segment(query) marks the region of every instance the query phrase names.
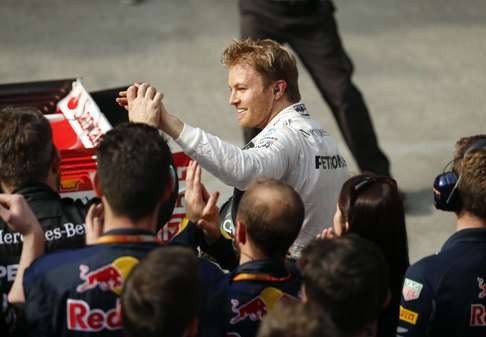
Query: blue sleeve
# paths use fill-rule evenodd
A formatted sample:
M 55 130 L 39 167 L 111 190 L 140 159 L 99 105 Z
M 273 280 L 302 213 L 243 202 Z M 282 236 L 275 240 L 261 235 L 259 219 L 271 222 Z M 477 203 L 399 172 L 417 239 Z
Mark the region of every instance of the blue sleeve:
M 204 253 L 206 253 L 225 270 L 233 270 L 238 264 L 238 258 L 234 249 L 232 240 L 227 238 L 222 234 L 218 240 L 210 245 L 205 242 L 203 231 L 190 221 L 184 220 L 181 224 L 180 228 L 176 236 L 170 242 L 171 245 L 181 245 L 190 247 L 197 252 L 199 247 Z
M 46 288 L 43 275 L 34 271 L 33 269 L 29 268 L 25 271 L 23 284 L 26 299 L 25 304 L 25 318 L 28 329 L 32 336 L 48 336 L 53 335 L 52 326 L 52 306 L 56 305 L 55 301 L 52 297 L 53 291 Z
M 17 315 L 12 305 L 8 301 L 7 294 L 2 293 L 0 296 L 0 331 L 6 332 L 7 336 L 13 336 L 17 323 Z
M 433 283 L 430 276 L 430 270 L 427 270 L 426 265 L 423 260 L 408 268 L 403 285 L 400 305 L 399 318 L 396 337 L 414 337 L 425 336 L 430 318 L 434 310 L 435 293 Z
M 199 328 L 198 337 L 204 337 L 225 336 L 224 332 L 225 326 L 223 311 L 227 296 L 227 278 L 220 268 L 208 261 L 200 257 L 199 264 L 199 271 L 201 283 L 201 307 L 199 313 Z
M 170 243 L 172 245 L 180 245 L 192 248 L 196 253 L 199 247 L 203 243 L 204 239 L 202 231 L 198 227 L 188 220 L 184 219 L 181 223 L 178 231 L 176 235 L 172 239 Z

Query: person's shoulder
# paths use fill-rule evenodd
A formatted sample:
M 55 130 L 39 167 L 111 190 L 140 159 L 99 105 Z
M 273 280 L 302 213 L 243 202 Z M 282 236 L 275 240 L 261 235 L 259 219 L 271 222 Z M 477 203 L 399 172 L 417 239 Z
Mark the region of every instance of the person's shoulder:
M 44 255 L 36 259 L 26 271 L 24 278 L 28 283 L 29 279 L 38 277 L 55 269 L 62 268 L 68 268 L 72 266 L 79 269 L 79 265 L 83 260 L 87 259 L 98 252 L 102 247 L 98 245 L 93 245 L 82 248 L 69 250 L 62 250 Z
M 293 113 L 279 120 L 276 126 L 280 133 L 286 133 L 290 137 L 296 137 L 307 143 L 312 142 L 323 143 L 332 148 L 337 146 L 336 140 L 325 128 L 321 126 L 319 122 L 313 119 L 308 115 L 302 115 L 299 113 Z
M 430 283 L 435 283 L 440 281 L 441 277 L 447 270 L 447 260 L 443 254 L 438 253 L 431 255 L 427 256 L 410 265 L 406 272 L 405 278 L 408 279 L 422 281 L 426 280 Z

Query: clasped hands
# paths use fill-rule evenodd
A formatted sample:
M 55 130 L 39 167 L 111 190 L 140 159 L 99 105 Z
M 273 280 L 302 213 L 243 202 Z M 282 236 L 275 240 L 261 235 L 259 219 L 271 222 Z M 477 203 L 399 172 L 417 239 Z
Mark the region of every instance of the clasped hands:
M 163 94 L 157 91 L 158 90 L 147 83 L 135 83 L 128 87 L 126 91 L 119 92 L 119 97 L 115 99 L 117 103 L 128 111 L 130 121 L 148 124 L 157 127 L 164 125 L 164 118 L 167 114 L 162 102 Z

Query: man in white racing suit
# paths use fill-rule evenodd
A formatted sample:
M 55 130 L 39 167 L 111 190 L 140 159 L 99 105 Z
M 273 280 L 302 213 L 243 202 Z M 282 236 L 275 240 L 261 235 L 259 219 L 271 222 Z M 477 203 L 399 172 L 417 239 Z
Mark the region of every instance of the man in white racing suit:
M 300 195 L 305 205 L 305 220 L 301 231 L 290 251 L 292 256 L 297 257 L 305 244 L 331 223 L 339 191 L 348 174 L 345 160 L 339 153 L 335 139 L 315 121 L 310 116 L 301 100 L 298 85 L 298 75 L 295 58 L 279 44 L 271 40 L 252 41 L 247 40 L 234 42 L 223 52 L 223 62 L 228 68 L 228 84 L 231 91 L 229 101 L 237 110 L 237 117 L 242 127 L 256 127 L 264 130 L 242 149 L 200 129 L 192 127 L 166 111 L 161 101 L 162 95 L 146 83 L 132 85 L 118 100 L 119 104 L 128 104 L 129 120 L 148 123 L 156 126 L 173 138 L 186 154 L 199 162 L 201 166 L 223 182 L 240 190 L 244 191 L 255 177 L 269 177 L 281 180 L 293 187 Z

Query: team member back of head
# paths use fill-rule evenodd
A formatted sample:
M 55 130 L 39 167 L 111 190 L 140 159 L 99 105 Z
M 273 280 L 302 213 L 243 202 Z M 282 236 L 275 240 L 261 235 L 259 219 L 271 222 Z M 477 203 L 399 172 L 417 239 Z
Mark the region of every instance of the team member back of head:
M 299 195 L 288 185 L 278 180 L 267 178 L 259 178 L 252 182 L 242 197 L 236 220 L 236 230 L 234 242 L 239 253 L 239 262 L 237 267 L 227 275 L 222 287 L 227 294 L 227 299 L 223 306 L 223 316 L 227 336 L 253 337 L 256 333 L 261 319 L 280 299 L 296 298 L 300 289 L 300 274 L 295 266 L 286 262 L 287 251 L 296 238 L 301 228 L 304 217 L 304 205 Z M 219 211 L 215 205 L 217 198 L 215 192 L 208 196 L 200 180 L 201 170 L 196 162 L 191 162 L 187 170 L 186 188 L 187 214 L 192 224 L 198 224 L 207 234 L 214 233 L 220 237 L 219 222 Z M 214 237 L 208 235 L 212 241 Z
M 388 283 L 387 266 L 382 253 L 374 244 L 353 234 L 328 240 L 316 240 L 312 242 L 303 250 L 300 262 L 302 267 L 303 281 L 303 291 L 305 300 L 308 304 L 329 314 L 341 337 L 375 336 L 378 318 L 388 299 Z
M 122 314 L 124 325 L 124 332 L 127 337 L 196 337 L 198 324 L 197 317 L 201 298 L 198 279 L 198 260 L 192 251 L 183 247 L 165 247 L 151 252 L 134 268 L 124 285 L 122 296 Z
M 8 193 L 21 194 L 27 201 L 37 217 L 45 233 L 46 243 L 46 251 L 50 252 L 57 249 L 76 248 L 84 246 L 84 229 L 85 205 L 80 201 L 74 201 L 68 198 L 61 198 L 58 193 L 59 177 L 59 155 L 52 141 L 52 132 L 48 121 L 38 109 L 30 107 L 6 107 L 0 111 L 0 181 L 2 189 Z M 5 223 L 0 220 L 0 290 L 7 292 L 15 278 L 22 247 L 22 235 L 17 232 L 11 231 Z
M 257 337 L 335 337 L 339 336 L 336 331 L 333 324 L 328 315 L 312 307 L 300 302 L 282 302 L 277 304 L 271 312 L 263 318 Z
M 104 137 L 97 150 L 97 174 L 95 180 L 96 191 L 101 196 L 104 212 L 103 235 L 93 244 L 81 249 L 64 251 L 43 256 L 34 262 L 24 275 L 24 285 L 26 296 L 26 316 L 33 335 L 77 336 L 96 331 L 101 336 L 121 336 L 122 323 L 119 308 L 119 296 L 125 279 L 135 264 L 151 250 L 160 246 L 154 234 L 157 220 L 158 209 L 170 193 L 169 163 L 170 151 L 167 145 L 155 129 L 143 124 L 130 124 L 126 123 L 110 130 Z

